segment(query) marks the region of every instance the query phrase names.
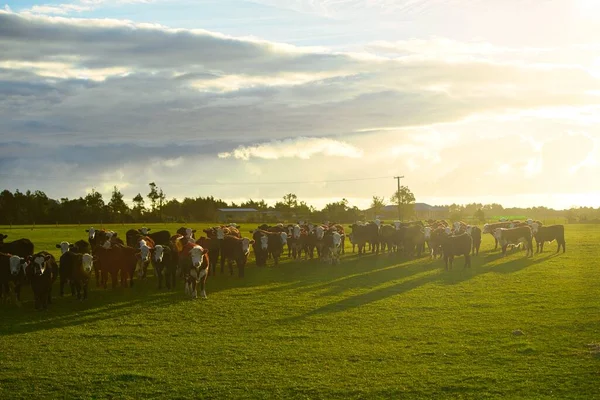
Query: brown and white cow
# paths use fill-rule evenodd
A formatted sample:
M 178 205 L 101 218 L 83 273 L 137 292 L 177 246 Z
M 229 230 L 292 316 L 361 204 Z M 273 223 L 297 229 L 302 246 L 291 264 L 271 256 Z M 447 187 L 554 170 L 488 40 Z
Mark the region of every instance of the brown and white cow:
M 496 239 L 501 246 L 503 256 L 506 256 L 506 251 L 509 245 L 517 246 L 523 244 L 527 252 L 526 257 L 533 256 L 532 233 L 531 227 L 526 226 L 522 226 L 514 228 L 499 228 L 494 231 L 494 235 Z
M 183 272 L 185 285 L 185 293 L 193 299 L 198 298 L 197 291 L 198 284 L 200 284 L 200 297 L 206 299 L 207 297 L 205 287 L 206 280 L 209 274 L 210 263 L 208 254 L 208 250 L 197 244 L 190 242 L 184 249 L 179 260 L 180 266 Z

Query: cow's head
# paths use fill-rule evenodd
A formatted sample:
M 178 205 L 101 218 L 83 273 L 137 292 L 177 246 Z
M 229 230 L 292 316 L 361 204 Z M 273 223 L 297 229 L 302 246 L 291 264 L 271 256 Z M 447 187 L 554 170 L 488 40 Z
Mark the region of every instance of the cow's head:
M 311 223 L 308 224 L 308 229 L 311 234 L 315 229 L 315 226 Z
M 214 230 L 216 231 L 216 236 L 218 240 L 224 239 L 225 233 L 224 229 L 222 227 L 218 227 Z
M 531 229 L 533 234 L 536 234 L 538 232 L 539 228 L 539 224 L 537 222 L 533 222 L 531 225 Z
M 534 221 L 530 218 L 526 220 L 526 223 L 531 226 L 533 222 Z
M 466 229 L 466 231 L 468 235 L 472 235 L 472 233 L 473 227 L 470 225 L 468 225 Z
M 316 231 L 316 236 L 319 240 L 323 239 L 325 231 L 323 227 L 321 226 L 317 226 Z
M 264 250 L 266 250 L 268 246 L 268 241 L 269 237 L 266 235 L 262 235 L 260 238 L 261 249 Z
M 27 260 L 18 256 L 12 255 L 9 260 L 10 264 L 10 271 L 11 275 L 16 276 L 19 274 L 22 268 L 25 269 L 26 265 L 27 267 L 28 262 Z
M 71 246 L 69 242 L 65 241 L 60 242 L 62 243 L 56 245 L 56 249 L 57 248 L 61 249 L 61 254 L 65 254 L 68 250 L 69 251 Z
M 297 239 L 299 238 L 301 233 L 301 229 L 299 225 L 295 225 L 294 227 L 293 225 L 293 236 L 296 240 Z
M 162 245 L 156 245 L 153 250 L 153 259 L 154 261 L 159 263 L 162 262 L 164 253 L 164 249 Z
M 111 241 L 110 240 L 106 240 L 102 245 L 103 248 L 106 249 L 111 249 L 112 247 Z
M 86 273 L 90 274 L 93 268 L 93 257 L 89 254 L 86 253 L 82 255 L 82 267 L 85 273 Z
M 341 245 L 341 243 L 342 235 L 335 231 L 332 234 L 332 236 L 333 244 L 335 248 L 339 248 Z
M 194 234 L 196 231 L 195 229 L 187 228 L 186 229 L 186 234 L 185 236 L 189 238 L 194 238 Z
M 150 248 L 147 244 L 145 240 L 140 240 L 139 245 L 140 253 L 140 257 L 143 262 L 149 261 L 150 252 Z
M 94 228 L 92 227 L 88 230 L 85 231 L 88 233 L 88 237 L 89 239 L 93 239 L 95 238 L 95 234 L 96 232 Z
M 248 255 L 250 251 L 250 245 L 254 243 L 254 240 L 252 240 L 252 241 L 247 238 L 242 238 L 241 241 L 242 253 L 243 251 L 244 256 L 248 256 Z
M 394 226 L 396 230 L 399 230 L 401 226 L 401 221 L 397 221 L 399 220 L 395 221 L 394 222 Z
M 490 225 L 486 223 L 487 224 L 484 224 L 482 231 L 483 234 L 490 233 L 491 233 L 490 230 Z
M 445 226 L 444 231 L 446 234 L 446 235 L 450 235 L 452 232 L 452 231 L 450 227 L 446 227 Z
M 454 231 L 459 231 L 461 227 L 461 226 L 460 222 L 454 222 L 453 227 Z
M 380 219 L 378 218 L 376 219 L 374 220 L 376 221 L 374 221 L 378 228 L 380 227 L 381 223 Z
M 193 269 L 194 268 L 199 268 L 208 267 L 204 265 L 203 264 L 204 258 L 204 254 L 208 252 L 208 250 L 207 250 L 202 247 L 198 245 L 196 245 L 190 250 L 189 254 L 191 259 Z
M 37 276 L 43 275 L 45 271 L 47 268 L 47 261 L 50 260 L 51 256 L 47 254 L 46 255 L 42 254 L 39 254 L 33 257 L 33 271 L 34 275 L 39 275 Z
M 424 230 L 424 236 L 426 240 L 429 240 L 431 238 L 431 234 L 432 228 L 430 227 L 425 227 Z
M 282 244 L 282 245 L 286 245 L 287 243 L 287 234 L 285 232 L 281 232 L 280 235 L 281 240 Z
M 145 236 L 148 235 L 148 234 L 151 230 L 151 228 L 143 227 L 138 230 L 141 234 Z

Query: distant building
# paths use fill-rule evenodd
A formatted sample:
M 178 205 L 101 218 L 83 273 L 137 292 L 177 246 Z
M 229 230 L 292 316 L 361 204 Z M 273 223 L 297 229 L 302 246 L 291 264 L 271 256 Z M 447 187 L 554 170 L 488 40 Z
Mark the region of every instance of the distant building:
M 418 220 L 439 219 L 443 219 L 448 218 L 449 210 L 448 206 L 432 206 L 428 204 L 424 203 L 415 203 L 415 215 Z
M 221 208 L 217 210 L 217 221 L 221 223 L 240 222 L 255 222 L 260 221 L 261 217 L 259 211 L 253 208 Z

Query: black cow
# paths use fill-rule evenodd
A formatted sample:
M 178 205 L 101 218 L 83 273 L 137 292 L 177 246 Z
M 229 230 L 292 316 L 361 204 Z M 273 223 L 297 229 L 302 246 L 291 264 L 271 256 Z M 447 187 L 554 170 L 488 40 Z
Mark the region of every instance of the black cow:
M 499 228 L 494 231 L 494 235 L 501 247 L 503 256 L 505 256 L 507 248 L 510 245 L 517 246 L 523 243 L 527 251 L 526 256 L 533 256 L 532 231 L 529 226 L 521 226 L 514 228 Z
M 48 305 L 51 304 L 51 294 L 52 286 L 58 275 L 58 267 L 55 258 L 49 253 L 42 251 L 32 256 L 29 268 L 29 278 L 34 296 L 35 310 L 47 309 Z
M 402 245 L 405 255 L 409 256 L 414 254 L 419 258 L 424 250 L 425 244 L 425 239 L 424 228 L 419 225 L 414 224 L 409 226 L 401 226 L 398 232 Z
M 2 242 L 0 242 L 0 252 L 8 254 L 15 255 L 25 258 L 33 255 L 34 251 L 34 245 L 29 239 L 23 238 L 10 242 L 3 242 L 9 236 L 0 234 L 0 238 L 2 238 Z
M 161 245 L 166 246 L 169 244 L 171 236 L 170 232 L 166 230 L 157 231 L 150 234 L 151 228 L 144 227 L 137 230 L 142 236 L 148 236 L 153 240 L 156 245 Z M 132 230 L 128 231 L 129 232 Z
M 566 250 L 566 246 L 564 232 L 564 225 L 560 225 L 538 226 L 534 224 L 532 231 L 534 237 L 536 241 L 536 253 L 540 253 L 543 252 L 544 242 L 551 242 L 555 240 L 558 245 L 556 253 L 558 253 L 562 247 L 564 254 Z
M 76 294 L 78 300 L 82 300 L 87 299 L 89 281 L 92 273 L 93 265 L 93 259 L 91 255 L 86 253 L 85 254 L 68 251 L 60 257 L 60 265 L 59 269 L 60 273 L 60 295 L 63 296 L 64 292 L 64 286 L 68 280 L 69 281 L 72 296 Z
M 238 238 L 230 235 L 226 235 L 223 240 L 220 264 L 222 273 L 224 270 L 224 265 L 226 261 L 231 275 L 233 275 L 233 262 L 235 262 L 238 268 L 238 273 L 239 277 L 244 277 L 244 269 L 250 249 L 250 245 L 254 243 L 254 240 L 250 240 L 246 238 Z
M 257 262 L 257 266 L 266 266 L 266 262 L 269 255 L 272 259 L 273 258 L 275 266 L 278 266 L 280 258 L 284 251 L 284 246 L 287 241 L 287 234 L 284 232 L 272 232 L 258 229 L 252 232 L 253 236 L 252 245 L 255 252 L 255 257 Z
M 177 265 L 172 256 L 172 250 L 170 245 L 156 245 L 151 251 L 151 259 L 158 282 L 158 289 L 162 289 L 163 272 L 165 276 L 165 282 L 167 289 L 171 289 L 171 286 L 175 287 Z
M 480 248 L 482 239 L 482 232 L 480 228 L 476 226 L 468 226 L 466 230 L 467 233 L 471 235 L 472 239 L 472 255 L 478 255 L 479 253 Z
M 465 259 L 465 268 L 471 267 L 471 257 L 470 255 L 472 247 L 472 237 L 466 233 L 455 235 L 448 235 L 444 233 L 444 235 L 440 237 L 444 261 L 446 270 L 452 269 L 454 257 L 457 256 L 464 255 Z

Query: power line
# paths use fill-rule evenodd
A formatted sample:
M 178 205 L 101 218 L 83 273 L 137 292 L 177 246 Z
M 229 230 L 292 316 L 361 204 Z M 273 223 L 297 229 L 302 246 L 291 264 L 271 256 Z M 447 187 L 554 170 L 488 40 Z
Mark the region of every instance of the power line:
M 317 180 L 303 181 L 259 181 L 247 182 L 249 181 L 241 182 L 194 182 L 193 186 L 221 186 L 242 185 L 240 186 L 249 185 L 269 185 L 292 184 L 306 184 L 329 183 L 342 182 L 363 181 L 385 179 L 389 179 L 389 175 L 384 177 L 377 177 L 357 178 L 345 179 L 325 180 L 315 181 Z M 25 177 L 7 173 L 0 173 L 0 176 L 8 176 L 16 180 L 24 181 L 41 181 L 72 182 L 77 179 L 72 177 L 70 178 L 62 178 L 51 176 L 53 177 L 47 176 Z M 191 183 L 173 183 L 169 182 L 168 186 L 189 186 Z

